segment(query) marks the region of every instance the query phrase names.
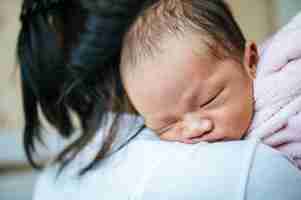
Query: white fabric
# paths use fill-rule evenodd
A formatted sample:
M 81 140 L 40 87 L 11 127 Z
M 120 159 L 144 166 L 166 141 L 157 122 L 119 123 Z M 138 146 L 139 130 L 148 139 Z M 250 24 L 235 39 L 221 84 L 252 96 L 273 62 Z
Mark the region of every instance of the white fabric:
M 43 171 L 36 184 L 34 200 L 95 200 L 119 200 L 123 199 L 136 200 L 157 200 L 176 199 L 198 200 L 202 199 L 211 200 L 225 199 L 238 200 L 248 199 L 253 200 L 269 199 L 278 200 L 301 200 L 301 173 L 279 152 L 254 140 L 228 142 L 211 144 L 203 143 L 191 145 L 173 142 L 161 141 L 150 129 L 146 129 L 128 144 L 118 151 L 112 153 L 99 165 L 81 178 L 76 177 L 76 172 L 92 158 L 94 153 L 100 148 L 93 143 L 78 157 L 56 180 L 57 166 L 51 165 Z M 118 146 L 123 143 L 119 140 Z
M 284 153 L 294 161 L 296 165 L 301 169 L 301 37 L 301 11 L 297 16 L 292 19 L 289 23 L 265 42 L 260 50 L 260 56 L 256 78 L 254 84 L 255 108 L 254 117 L 248 133 L 247 138 L 259 138 L 265 143 L 279 150 Z
M 264 138 L 276 131 L 287 123 L 289 117 L 292 117 L 301 111 L 301 80 L 300 76 L 301 72 L 301 45 L 300 47 L 301 41 L 300 37 L 301 31 L 301 12 L 296 16 L 290 22 L 264 43 L 260 53 L 260 57 L 256 77 L 254 84 L 255 108 L 255 115 L 249 131 L 250 137 L 257 137 Z

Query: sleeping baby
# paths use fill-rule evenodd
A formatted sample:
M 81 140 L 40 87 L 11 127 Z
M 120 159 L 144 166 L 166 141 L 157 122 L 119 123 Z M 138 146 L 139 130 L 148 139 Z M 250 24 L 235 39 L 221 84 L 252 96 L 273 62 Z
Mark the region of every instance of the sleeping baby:
M 301 114 L 297 114 L 301 109 L 301 61 L 300 57 L 301 53 L 301 41 L 297 36 L 301 31 L 301 15 L 297 16 L 289 24 L 263 44 L 258 53 L 256 44 L 252 42 L 247 42 L 226 3 L 220 0 L 168 0 L 159 1 L 149 8 L 132 24 L 124 39 L 121 63 L 121 77 L 131 105 L 135 112 L 143 116 L 146 126 L 159 135 L 161 139 L 189 143 L 226 141 L 252 138 L 257 137 L 267 144 L 283 152 L 297 164 L 301 167 Z

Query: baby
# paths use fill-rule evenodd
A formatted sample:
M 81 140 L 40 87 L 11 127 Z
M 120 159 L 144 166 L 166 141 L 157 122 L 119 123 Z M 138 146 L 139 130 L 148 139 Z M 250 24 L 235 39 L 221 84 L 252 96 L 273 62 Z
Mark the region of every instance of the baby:
M 144 117 L 146 126 L 158 133 L 162 139 L 182 141 L 188 143 L 203 141 L 211 141 L 241 139 L 247 131 L 252 119 L 254 107 L 253 102 L 253 80 L 255 76 L 258 57 L 256 44 L 252 42 L 247 43 L 238 25 L 234 20 L 228 7 L 222 0 L 170 0 L 168 1 L 159 1 L 145 11 L 143 16 L 139 17 L 127 34 L 124 41 L 123 56 L 121 65 L 123 82 L 129 98 L 137 112 Z
M 256 94 L 256 89 L 261 83 L 265 84 L 269 78 L 267 74 L 261 77 L 260 72 L 265 67 L 263 63 L 258 65 L 259 57 L 256 44 L 252 42 L 247 42 L 226 3 L 220 0 L 168 0 L 164 1 L 155 1 L 152 5 L 145 9 L 128 31 L 124 39 L 121 64 L 121 77 L 130 102 L 135 111 L 143 116 L 146 126 L 158 134 L 161 139 L 189 143 L 195 143 L 203 141 L 210 142 L 236 140 L 255 136 L 263 140 L 287 127 L 288 118 L 297 112 L 283 118 L 283 123 L 273 119 L 280 109 L 270 109 L 269 102 L 261 107 L 256 105 L 262 98 Z M 265 50 L 275 39 L 277 43 L 277 36 L 265 44 Z M 255 130 L 272 123 L 271 128 L 263 128 L 261 132 Z M 294 160 L 298 159 L 298 154 L 290 155 Z M 277 107 L 285 104 L 274 102 Z M 276 85 L 270 85 L 272 91 Z M 256 73 L 257 65 L 260 71 Z M 267 99 L 274 97 L 268 95 Z

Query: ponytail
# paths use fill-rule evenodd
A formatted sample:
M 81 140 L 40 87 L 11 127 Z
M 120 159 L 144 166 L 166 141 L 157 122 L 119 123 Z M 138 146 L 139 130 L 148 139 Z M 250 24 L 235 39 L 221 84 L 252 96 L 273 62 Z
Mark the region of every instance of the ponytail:
M 117 132 L 116 128 L 122 113 L 127 111 L 124 107 L 128 103 L 121 82 L 119 67 L 121 48 L 123 36 L 141 8 L 143 0 L 121 0 L 117 1 L 105 0 L 100 1 L 86 0 L 63 1 L 59 0 L 24 0 L 20 19 L 22 24 L 17 43 L 17 56 L 20 66 L 25 124 L 24 135 L 24 146 L 26 154 L 31 165 L 38 169 L 43 168 L 35 162 L 32 155 L 35 151 L 35 139 L 41 140 L 41 124 L 38 112 L 38 106 L 49 123 L 56 128 L 59 134 L 66 138 L 72 136 L 74 132 L 74 126 L 72 122 L 70 112 L 73 111 L 79 119 L 81 127 L 81 135 L 60 153 L 56 161 L 63 164 L 61 169 L 73 159 L 79 151 L 91 141 L 95 135 L 97 130 L 107 122 L 107 113 L 114 111 L 116 114 L 106 140 L 94 161 L 79 173 L 83 174 L 101 160 L 109 150 Z
M 23 2 L 21 17 L 22 26 L 19 34 L 17 46 L 17 55 L 20 65 L 24 115 L 25 119 L 24 140 L 25 151 L 31 165 L 37 168 L 41 168 L 33 160 L 31 152 L 35 151 L 34 144 L 35 136 L 40 140 L 41 124 L 38 114 L 38 105 L 40 107 L 47 120 L 59 130 L 61 135 L 69 137 L 73 129 L 68 111 L 67 106 L 62 103 L 58 102 L 59 97 L 62 91 L 62 87 L 65 76 L 63 54 L 63 50 L 60 46 L 58 38 L 58 31 L 54 25 L 54 21 L 59 20 L 62 7 L 54 6 L 59 2 L 43 1 L 44 5 L 39 4 L 35 1 L 28 0 Z

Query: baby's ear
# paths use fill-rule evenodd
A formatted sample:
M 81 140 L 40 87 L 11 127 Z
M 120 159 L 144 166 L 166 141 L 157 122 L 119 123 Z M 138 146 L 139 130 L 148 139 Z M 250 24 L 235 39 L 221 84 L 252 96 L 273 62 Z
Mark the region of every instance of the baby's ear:
M 256 71 L 259 58 L 257 45 L 256 44 L 255 42 L 249 41 L 251 42 L 247 42 L 245 48 L 244 57 L 243 64 L 244 62 L 244 67 L 249 76 L 253 79 L 255 79 L 256 75 Z

